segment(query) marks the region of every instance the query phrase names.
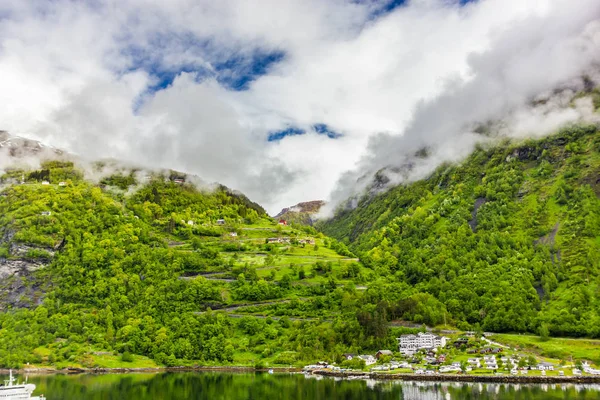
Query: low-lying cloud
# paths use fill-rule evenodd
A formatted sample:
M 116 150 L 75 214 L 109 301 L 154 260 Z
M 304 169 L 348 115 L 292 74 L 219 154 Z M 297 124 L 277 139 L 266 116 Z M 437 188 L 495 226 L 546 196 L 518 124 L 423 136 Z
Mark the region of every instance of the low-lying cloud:
M 600 4 L 595 0 L 543 0 L 532 2 L 517 0 L 482 0 L 461 5 L 457 0 L 413 0 L 387 14 L 377 14 L 387 1 L 301 0 L 246 2 L 240 1 L 128 0 L 29 2 L 6 0 L 0 6 L 0 129 L 39 139 L 90 159 L 111 157 L 155 168 L 173 168 L 198 175 L 208 182 L 216 181 L 240 190 L 275 214 L 280 208 L 302 201 L 329 197 L 333 205 L 365 189 L 375 172 L 386 167 L 394 182 L 425 176 L 442 161 L 462 159 L 482 137 L 472 132 L 477 123 L 502 120 L 500 133 L 520 137 L 547 133 L 568 122 L 594 116 L 585 100 L 570 108 L 570 94 L 582 87 L 582 75 L 596 81 L 600 55 Z M 294 126 L 309 133 L 268 142 L 269 134 Z M 410 171 L 400 169 L 416 151 L 428 147 L 431 157 L 414 161 Z M 332 138 L 314 132 L 315 124 L 323 124 L 341 136 Z M 265 68 L 255 65 L 257 54 L 276 54 Z M 246 83 L 238 91 L 226 84 L 230 81 Z M 542 107 L 531 101 L 541 96 L 547 98 Z

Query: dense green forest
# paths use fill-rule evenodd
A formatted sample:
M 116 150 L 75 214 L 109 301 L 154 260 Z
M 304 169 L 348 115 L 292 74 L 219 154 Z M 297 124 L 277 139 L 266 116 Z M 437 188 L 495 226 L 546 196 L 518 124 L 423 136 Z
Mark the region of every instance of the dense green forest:
M 377 276 L 385 277 L 388 296 L 384 309 L 389 318 L 398 317 L 434 325 L 446 322 L 460 328 L 500 332 L 532 332 L 544 335 L 600 337 L 600 134 L 596 126 L 572 126 L 542 140 L 510 141 L 479 147 L 461 164 L 440 166 L 428 179 L 396 186 L 382 193 L 374 191 L 361 197 L 354 209 L 341 206 L 333 219 L 319 223 L 318 228 L 347 245 Z M 396 288 L 409 286 L 418 292 L 409 296 Z

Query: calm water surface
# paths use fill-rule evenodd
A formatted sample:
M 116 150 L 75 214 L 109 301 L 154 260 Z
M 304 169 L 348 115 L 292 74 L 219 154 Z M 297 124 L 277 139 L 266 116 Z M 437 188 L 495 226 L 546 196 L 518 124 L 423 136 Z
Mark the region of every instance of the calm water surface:
M 189 400 L 268 400 L 279 399 L 306 400 L 310 399 L 345 400 L 385 400 L 389 399 L 400 400 L 509 399 L 537 400 L 542 399 L 600 399 L 600 385 L 532 385 L 406 382 L 399 381 L 343 380 L 307 378 L 300 374 L 276 374 L 250 373 L 246 374 L 198 372 L 194 373 L 76 375 L 63 375 L 30 376 L 29 381 L 38 385 L 34 395 L 44 394 L 50 400 L 160 400 L 164 399 Z

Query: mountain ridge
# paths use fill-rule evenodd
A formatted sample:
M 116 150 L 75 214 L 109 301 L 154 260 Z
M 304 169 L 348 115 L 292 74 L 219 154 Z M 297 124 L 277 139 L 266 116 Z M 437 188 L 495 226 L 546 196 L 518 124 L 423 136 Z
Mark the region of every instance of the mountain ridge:
M 452 318 L 457 326 L 494 331 L 535 332 L 544 327 L 552 335 L 587 336 L 598 337 L 600 333 L 595 324 L 600 320 L 598 313 L 600 281 L 600 272 L 597 256 L 600 252 L 600 138 L 597 125 L 569 126 L 557 134 L 537 140 L 506 141 L 495 146 L 480 147 L 466 160 L 458 164 L 440 166 L 428 179 L 396 186 L 374 196 L 366 195 L 359 199 L 355 208 L 349 209 L 342 205 L 332 219 L 319 222 L 316 228 L 346 244 L 366 265 L 397 284 L 411 285 L 429 299 L 432 308 L 418 318 L 423 322 L 437 324 L 444 318 Z

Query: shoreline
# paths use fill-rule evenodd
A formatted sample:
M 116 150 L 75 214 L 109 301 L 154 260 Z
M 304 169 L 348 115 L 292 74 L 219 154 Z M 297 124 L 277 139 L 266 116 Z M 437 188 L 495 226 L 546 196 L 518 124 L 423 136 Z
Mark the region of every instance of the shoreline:
M 70 367 L 59 369 L 51 367 L 43 368 L 28 368 L 12 369 L 13 374 L 23 374 L 44 375 L 57 374 L 70 375 L 83 374 L 130 373 L 153 373 L 176 372 L 231 372 L 235 373 L 252 372 L 266 372 L 270 369 L 277 373 L 289 372 L 298 373 L 302 372 L 302 368 L 277 367 L 257 369 L 250 366 L 193 366 L 191 367 L 183 366 L 181 367 L 159 367 L 137 368 L 128 368 L 124 367 L 114 368 L 80 368 Z M 0 368 L 0 374 L 8 374 L 11 369 Z
M 399 380 L 405 381 L 442 382 L 487 383 L 541 384 L 600 384 L 600 376 L 534 376 L 512 375 L 453 375 L 449 374 L 427 375 L 421 375 L 405 373 L 391 374 L 376 372 L 357 371 L 353 372 L 337 372 L 325 370 L 318 370 L 307 374 L 327 377 L 349 379 L 370 379 L 382 381 Z M 194 367 L 165 367 L 143 368 L 65 368 L 61 369 L 51 368 L 24 368 L 12 370 L 14 374 L 43 375 L 61 374 L 66 375 L 89 374 L 112 374 L 147 373 L 185 372 L 220 372 L 241 373 L 266 372 L 271 369 L 275 373 L 304 373 L 301 368 L 278 367 L 258 369 L 248 366 L 198 366 Z M 10 369 L 0 369 L 0 374 L 8 374 Z
M 408 374 L 404 373 L 394 374 L 389 374 L 373 372 L 361 372 L 361 371 L 345 373 L 321 370 L 322 371 L 314 371 L 313 374 L 327 377 L 371 379 L 385 381 L 391 380 L 414 381 L 447 382 L 488 383 L 543 384 L 555 383 L 588 384 L 595 384 L 600 383 L 600 376 L 535 376 L 513 375 L 453 375 L 449 374 L 427 375 Z

